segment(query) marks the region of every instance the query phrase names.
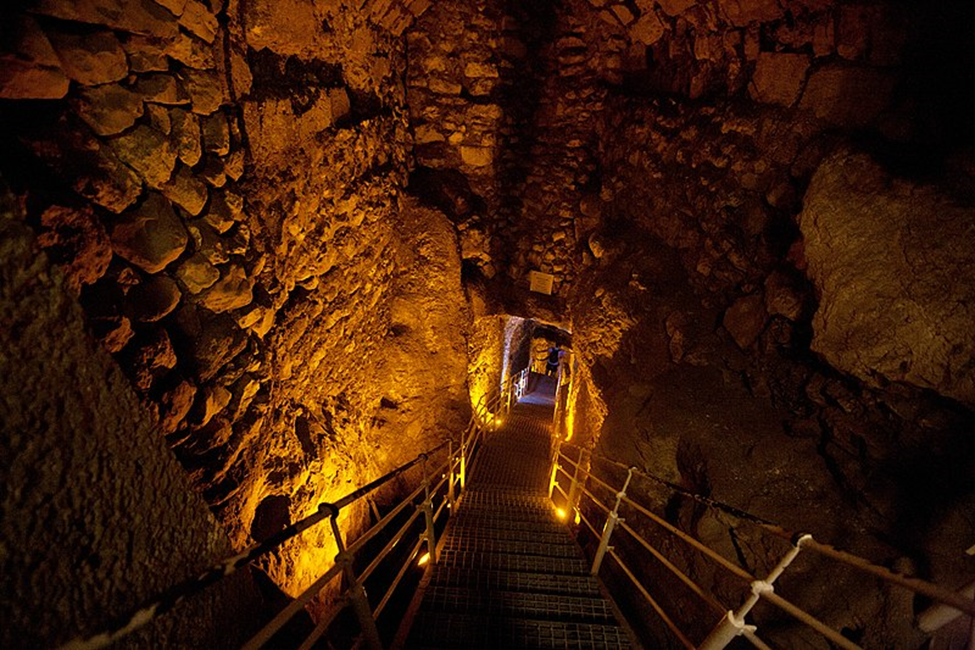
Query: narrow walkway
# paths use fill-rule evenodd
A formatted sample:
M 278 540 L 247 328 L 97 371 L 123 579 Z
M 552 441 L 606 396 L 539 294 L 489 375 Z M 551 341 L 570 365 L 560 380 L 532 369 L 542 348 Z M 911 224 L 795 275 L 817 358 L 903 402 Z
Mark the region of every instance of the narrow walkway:
M 588 648 L 630 648 L 628 637 L 616 621 L 609 603 L 601 594 L 596 580 L 589 575 L 589 565 L 563 523 L 559 523 L 547 496 L 550 444 L 551 400 L 526 399 L 512 409 L 502 429 L 488 436 L 466 493 L 446 532 L 439 564 L 433 568 L 405 646 L 409 648 L 437 649 Z

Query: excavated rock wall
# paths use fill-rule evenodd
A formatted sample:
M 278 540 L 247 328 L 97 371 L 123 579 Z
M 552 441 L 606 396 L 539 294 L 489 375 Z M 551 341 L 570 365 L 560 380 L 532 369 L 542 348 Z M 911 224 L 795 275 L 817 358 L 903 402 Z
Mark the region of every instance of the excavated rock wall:
M 404 102 L 405 30 L 429 2 L 322 2 L 91 0 L 79 3 L 41 2 L 10 8 L 2 55 L 3 174 L 28 201 L 28 218 L 48 253 L 62 264 L 85 309 L 89 328 L 127 373 L 148 408 L 157 413 L 162 435 L 229 533 L 236 549 L 248 545 L 405 461 L 466 420 L 466 307 L 460 284 L 458 245 L 443 214 L 406 205 L 402 197 L 411 145 Z M 264 566 L 278 584 L 293 596 L 333 558 L 334 545 L 325 529 L 312 531 Z M 369 514 L 364 508 L 342 516 L 347 530 L 360 525 Z M 412 304 L 428 307 L 421 320 Z
M 634 12 L 628 4 L 603 8 L 604 24 L 624 23 L 632 45 L 637 22 L 660 20 L 643 45 L 627 46 L 620 61 L 617 91 L 609 92 L 599 123 L 598 184 L 579 204 L 578 215 L 595 214 L 577 234 L 580 273 L 569 294 L 574 347 L 581 364 L 571 398 L 575 403 L 575 439 L 603 455 L 797 530 L 805 530 L 882 563 L 958 588 L 973 528 L 966 516 L 975 498 L 970 478 L 975 450 L 965 433 L 974 422 L 968 399 L 970 336 L 960 325 L 968 284 L 966 241 L 971 200 L 968 156 L 947 156 L 971 135 L 962 128 L 947 136 L 959 107 L 952 90 L 918 83 L 918 51 L 953 52 L 959 30 L 936 30 L 943 16 L 908 11 L 903 4 L 662 2 Z M 802 560 L 780 590 L 867 647 L 918 647 L 909 598 L 828 564 Z M 785 549 L 742 522 L 708 511 L 650 481 L 635 481 L 634 493 L 759 576 L 768 571 Z M 702 638 L 717 619 L 666 571 L 642 568 L 667 612 L 682 612 L 691 638 Z M 646 531 L 725 604 L 739 603 L 740 588 L 648 526 Z M 771 611 L 756 619 L 774 645 L 824 647 L 814 636 Z M 872 153 L 829 158 L 841 143 L 853 141 Z M 595 467 L 621 484 L 625 474 L 596 460 Z M 646 633 L 664 648 L 670 642 L 663 626 Z M 612 38 L 592 42 L 608 54 Z
M 0 403 L 0 565 L 5 580 L 0 600 L 0 642 L 6 648 L 57 647 L 79 634 L 90 634 L 175 583 L 195 577 L 234 551 L 226 534 L 198 494 L 191 491 L 187 477 L 158 434 L 157 423 L 112 359 L 86 332 L 84 316 L 68 280 L 43 253 L 5 190 L 0 191 L 0 376 L 3 398 Z M 128 638 L 125 647 L 239 647 L 262 618 L 258 596 L 245 569 Z

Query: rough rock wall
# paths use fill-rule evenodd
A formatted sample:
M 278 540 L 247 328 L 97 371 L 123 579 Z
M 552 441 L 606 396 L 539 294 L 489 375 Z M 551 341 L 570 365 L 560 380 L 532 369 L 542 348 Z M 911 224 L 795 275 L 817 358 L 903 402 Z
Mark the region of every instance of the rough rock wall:
M 848 315 L 868 313 L 888 297 L 872 289 L 887 272 L 855 265 L 859 279 L 832 274 L 831 256 L 869 265 L 871 256 L 831 235 L 858 227 L 834 206 L 860 206 L 874 217 L 876 239 L 892 240 L 906 217 L 901 202 L 938 207 L 945 224 L 968 224 L 971 218 L 924 182 L 890 179 L 891 168 L 927 178 L 954 174 L 970 189 L 966 165 L 944 166 L 945 151 L 969 141 L 970 130 L 945 137 L 959 106 L 945 87 L 917 83 L 918 60 L 907 53 L 952 51 L 951 28 L 934 35 L 942 16 L 911 13 L 909 35 L 903 32 L 905 5 L 661 2 L 649 9 L 663 20 L 657 40 L 622 61 L 620 87 L 607 98 L 600 129 L 599 182 L 578 212 L 596 215 L 577 236 L 589 245 L 578 260 L 587 267 L 569 294 L 574 347 L 582 362 L 576 419 L 602 425 L 575 435 L 601 453 L 797 530 L 808 530 L 873 559 L 957 587 L 971 528 L 973 446 L 964 433 L 974 419 L 961 396 L 972 342 L 958 328 L 940 327 L 950 344 L 926 342 L 914 352 L 941 346 L 923 372 L 877 362 L 889 384 L 853 360 L 881 356 L 875 339 L 855 344 L 840 331 L 831 344 L 823 337 L 832 307 L 848 305 Z M 867 647 L 916 647 L 921 641 L 909 630 L 910 602 L 877 584 L 813 562 L 800 563 L 782 590 Z M 783 551 L 730 518 L 715 516 L 649 483 L 635 484 L 634 491 L 678 523 L 761 575 Z M 966 275 L 947 281 L 941 270 L 966 261 L 953 230 L 940 222 L 910 248 L 908 259 L 936 257 L 934 265 L 913 264 L 911 290 L 949 296 L 964 288 Z M 684 611 L 692 638 L 703 637 L 714 617 L 662 571 L 648 571 L 668 612 Z M 812 176 L 836 145 L 855 138 L 884 161 L 885 172 L 863 157 L 854 164 L 864 190 L 839 182 L 836 161 L 816 174 L 818 189 L 805 194 Z M 759 620 L 776 646 L 825 647 L 787 620 L 768 613 Z M 741 594 L 695 558 L 678 552 L 679 562 L 727 603 L 737 603 Z M 909 294 L 895 291 L 896 308 L 934 313 L 956 309 L 951 300 L 915 307 Z M 854 281 L 870 296 L 857 311 L 844 302 Z M 830 234 L 812 226 L 814 213 L 829 221 Z M 606 24 L 631 6 L 607 7 Z M 814 257 L 805 255 L 802 235 L 811 236 Z M 664 630 L 647 631 L 666 648 Z M 899 381 L 942 390 L 940 396 Z M 811 210 L 798 226 L 804 199 Z
M 410 32 L 409 103 L 418 145 L 416 191 L 441 206 L 460 224 L 465 260 L 490 278 L 501 271 L 516 285 L 527 285 L 527 271 L 537 269 L 555 275 L 554 292 L 565 296 L 577 272 L 602 252 L 598 234 L 606 202 L 613 200 L 615 189 L 601 182 L 600 149 L 606 134 L 598 130 L 607 97 L 619 91 L 644 96 L 682 97 L 693 100 L 735 97 L 760 105 L 792 110 L 822 128 L 875 130 L 900 141 L 933 131 L 931 97 L 952 94 L 917 71 L 938 49 L 917 45 L 940 29 L 951 29 L 950 19 L 917 21 L 917 14 L 900 3 L 841 3 L 824 0 L 784 4 L 776 1 L 675 0 L 626 3 L 575 0 L 557 5 L 539 2 L 528 11 L 494 2 L 438 3 Z M 766 162 L 756 161 L 747 178 L 753 189 L 769 182 Z M 774 201 L 789 201 L 788 186 L 770 185 L 762 190 L 781 194 Z
M 78 634 L 93 633 L 102 625 L 175 583 L 193 576 L 233 552 L 227 536 L 201 498 L 190 490 L 187 478 L 158 434 L 156 422 L 111 358 L 87 334 L 81 309 L 67 279 L 39 250 L 31 230 L 12 214 L 5 194 L 0 214 L 0 390 L 0 523 L 0 566 L 5 582 L 0 600 L 0 642 L 6 648 L 56 647 Z M 127 647 L 239 647 L 259 619 L 258 600 L 248 574 L 240 573 L 228 582 L 211 589 L 129 639 Z
M 814 318 L 812 348 L 832 366 L 870 383 L 906 382 L 958 400 L 970 407 L 975 406 L 975 334 L 971 330 L 974 283 L 973 264 L 975 211 L 944 190 L 896 178 L 864 154 L 843 152 L 822 163 L 811 181 L 799 219 L 809 275 L 819 294 L 819 305 Z
M 28 198 L 29 219 L 47 250 L 66 270 L 83 303 L 90 327 L 130 377 L 172 448 L 240 548 L 391 468 L 460 416 L 466 357 L 455 335 L 465 323 L 455 246 L 450 246 L 442 217 L 422 216 L 430 232 L 402 227 L 400 189 L 405 182 L 410 141 L 404 105 L 404 30 L 430 3 L 268 2 L 95 0 L 79 3 L 37 2 L 26 11 L 11 6 L 3 46 L 2 106 L 5 177 Z M 293 595 L 331 559 L 334 549 L 326 531 L 314 531 L 264 567 Z M 395 306 L 417 295 L 438 306 L 423 331 L 397 335 Z M 428 251 L 404 258 L 402 251 L 428 236 L 444 248 L 439 258 Z M 391 390 L 407 395 L 412 406 L 391 418 L 387 401 Z M 426 289 L 408 279 L 421 265 L 438 274 Z M 385 386 L 394 357 L 403 367 L 397 369 L 411 388 Z M 444 407 L 448 424 L 420 429 L 417 423 L 434 422 Z M 342 522 L 351 529 L 366 515 L 358 511 Z M 421 396 L 433 397 L 428 411 L 420 412 Z M 456 301 L 453 312 L 442 301 Z

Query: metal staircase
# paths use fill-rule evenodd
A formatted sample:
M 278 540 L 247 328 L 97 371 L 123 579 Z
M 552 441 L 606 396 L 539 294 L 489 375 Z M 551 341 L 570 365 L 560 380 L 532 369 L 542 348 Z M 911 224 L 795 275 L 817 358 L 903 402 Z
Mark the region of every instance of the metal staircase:
M 631 640 L 617 621 L 610 603 L 603 595 L 586 559 L 564 524 L 558 520 L 546 490 L 550 465 L 551 408 L 541 404 L 522 403 L 514 407 L 502 427 L 485 441 L 481 457 L 466 492 L 444 534 L 438 564 L 432 567 L 419 592 L 419 603 L 405 646 L 409 648 L 630 648 Z
M 308 588 L 263 625 L 242 648 L 286 647 L 278 633 L 330 583 L 340 594 L 297 649 L 350 647 L 380 650 L 387 646 L 425 649 L 536 648 L 628 648 L 640 645 L 598 582 L 602 564 L 612 562 L 670 633 L 670 638 L 688 650 L 721 650 L 741 637 L 760 650 L 773 648 L 761 638 L 750 610 L 763 600 L 818 633 L 834 647 L 852 650 L 864 648 L 775 591 L 775 582 L 802 551 L 940 603 L 918 617 L 919 628 L 929 635 L 963 614 L 975 620 L 975 605 L 968 590 L 960 593 L 890 569 L 755 516 L 606 457 L 593 457 L 553 427 L 549 379 L 531 375 L 527 369 L 506 379 L 498 392 L 480 397 L 468 427 L 423 454 L 333 502 L 322 502 L 315 512 L 196 576 L 191 576 L 98 629 L 64 644 L 60 650 L 93 650 L 111 645 L 170 611 L 178 603 L 278 549 L 312 527 L 329 523 L 338 552 L 333 563 Z M 766 538 L 787 541 L 787 549 L 770 572 L 761 577 L 713 549 L 626 493 L 635 476 L 759 530 Z M 654 596 L 655 588 L 633 571 L 646 563 L 658 563 L 713 610 L 715 624 L 705 639 L 690 639 Z M 670 559 L 625 518 L 641 518 L 742 583 L 742 592 L 737 609 L 729 608 Z M 339 527 L 339 512 L 356 505 L 395 479 L 409 492 L 366 530 L 350 535 Z M 598 543 L 593 558 L 585 558 L 565 520 L 574 521 L 576 532 Z M 343 640 L 357 632 L 357 640 L 335 646 L 329 632 L 336 621 Z M 633 556 L 613 550 L 616 543 L 629 544 Z M 968 647 L 975 650 L 975 623 L 971 623 Z M 336 619 L 348 607 L 355 621 Z

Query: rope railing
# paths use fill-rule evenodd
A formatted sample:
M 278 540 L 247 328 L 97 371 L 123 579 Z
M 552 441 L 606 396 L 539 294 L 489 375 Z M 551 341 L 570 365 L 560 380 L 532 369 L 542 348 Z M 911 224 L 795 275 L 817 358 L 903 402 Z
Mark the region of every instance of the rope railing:
M 809 550 L 954 608 L 970 616 L 975 616 L 975 602 L 929 582 L 897 573 L 857 556 L 817 541 L 809 534 L 797 535 L 771 522 L 705 496 L 695 494 L 660 478 L 603 457 L 593 459 L 628 471 L 626 481 L 619 490 L 592 472 L 587 451 L 558 439 L 555 446 L 549 490 L 552 499 L 557 491 L 565 504 L 559 513 L 574 513 L 576 523 L 582 522 L 599 542 L 593 563 L 592 574 L 598 576 L 603 556 L 609 555 L 677 639 L 689 650 L 721 650 L 736 637 L 743 636 L 759 650 L 766 650 L 770 647 L 757 636 L 757 628 L 744 620 L 759 600 L 764 600 L 845 650 L 862 650 L 859 646 L 809 613 L 774 592 L 774 584 L 802 550 Z M 790 542 L 790 548 L 767 577 L 759 579 L 692 536 L 679 529 L 627 495 L 626 492 L 634 473 L 666 486 L 707 506 L 753 524 L 770 534 Z M 699 646 L 695 645 L 675 625 L 673 620 L 640 582 L 636 575 L 609 543 L 614 530 L 617 525 L 635 541 L 640 549 L 648 553 L 722 618 Z M 699 552 L 713 563 L 750 585 L 750 594 L 736 612 L 726 608 L 715 597 L 685 574 L 641 533 L 618 516 L 619 508 L 624 504 L 645 517 L 679 541 Z M 607 516 L 601 534 L 581 509 L 584 497 Z M 610 507 L 588 488 L 588 482 L 616 496 L 616 507 Z M 560 477 L 570 482 L 568 492 L 560 485 Z M 577 450 L 576 459 L 568 456 L 566 447 Z
M 383 647 L 376 622 L 425 545 L 432 565 L 437 563 L 436 523 L 463 497 L 467 472 L 472 470 L 479 456 L 478 451 L 486 433 L 494 429 L 513 404 L 524 393 L 526 372 L 507 379 L 492 396 L 483 395 L 474 406 L 471 420 L 461 432 L 459 446 L 447 440 L 334 502 L 322 502 L 313 514 L 289 525 L 267 539 L 214 565 L 202 573 L 177 584 L 141 606 L 107 625 L 95 634 L 76 638 L 61 646 L 59 650 L 94 650 L 112 645 L 170 611 L 179 603 L 233 574 L 251 563 L 272 553 L 307 530 L 328 520 L 338 552 L 332 565 L 296 598 L 278 613 L 242 647 L 246 650 L 253 650 L 266 644 L 330 583 L 342 574 L 345 587 L 300 647 L 311 648 L 326 632 L 344 607 L 351 607 L 358 621 L 362 640 L 372 650 Z M 339 513 L 417 466 L 422 466 L 422 481 L 383 516 L 372 526 L 346 548 L 338 522 Z M 372 609 L 363 586 L 422 517 L 424 528 L 377 605 Z M 378 552 L 369 558 L 364 570 L 356 575 L 353 564 L 364 557 L 367 546 L 411 506 L 415 509 Z M 445 458 L 432 467 L 428 466 L 429 461 L 446 451 Z M 434 509 L 434 500 L 439 500 L 439 507 Z

